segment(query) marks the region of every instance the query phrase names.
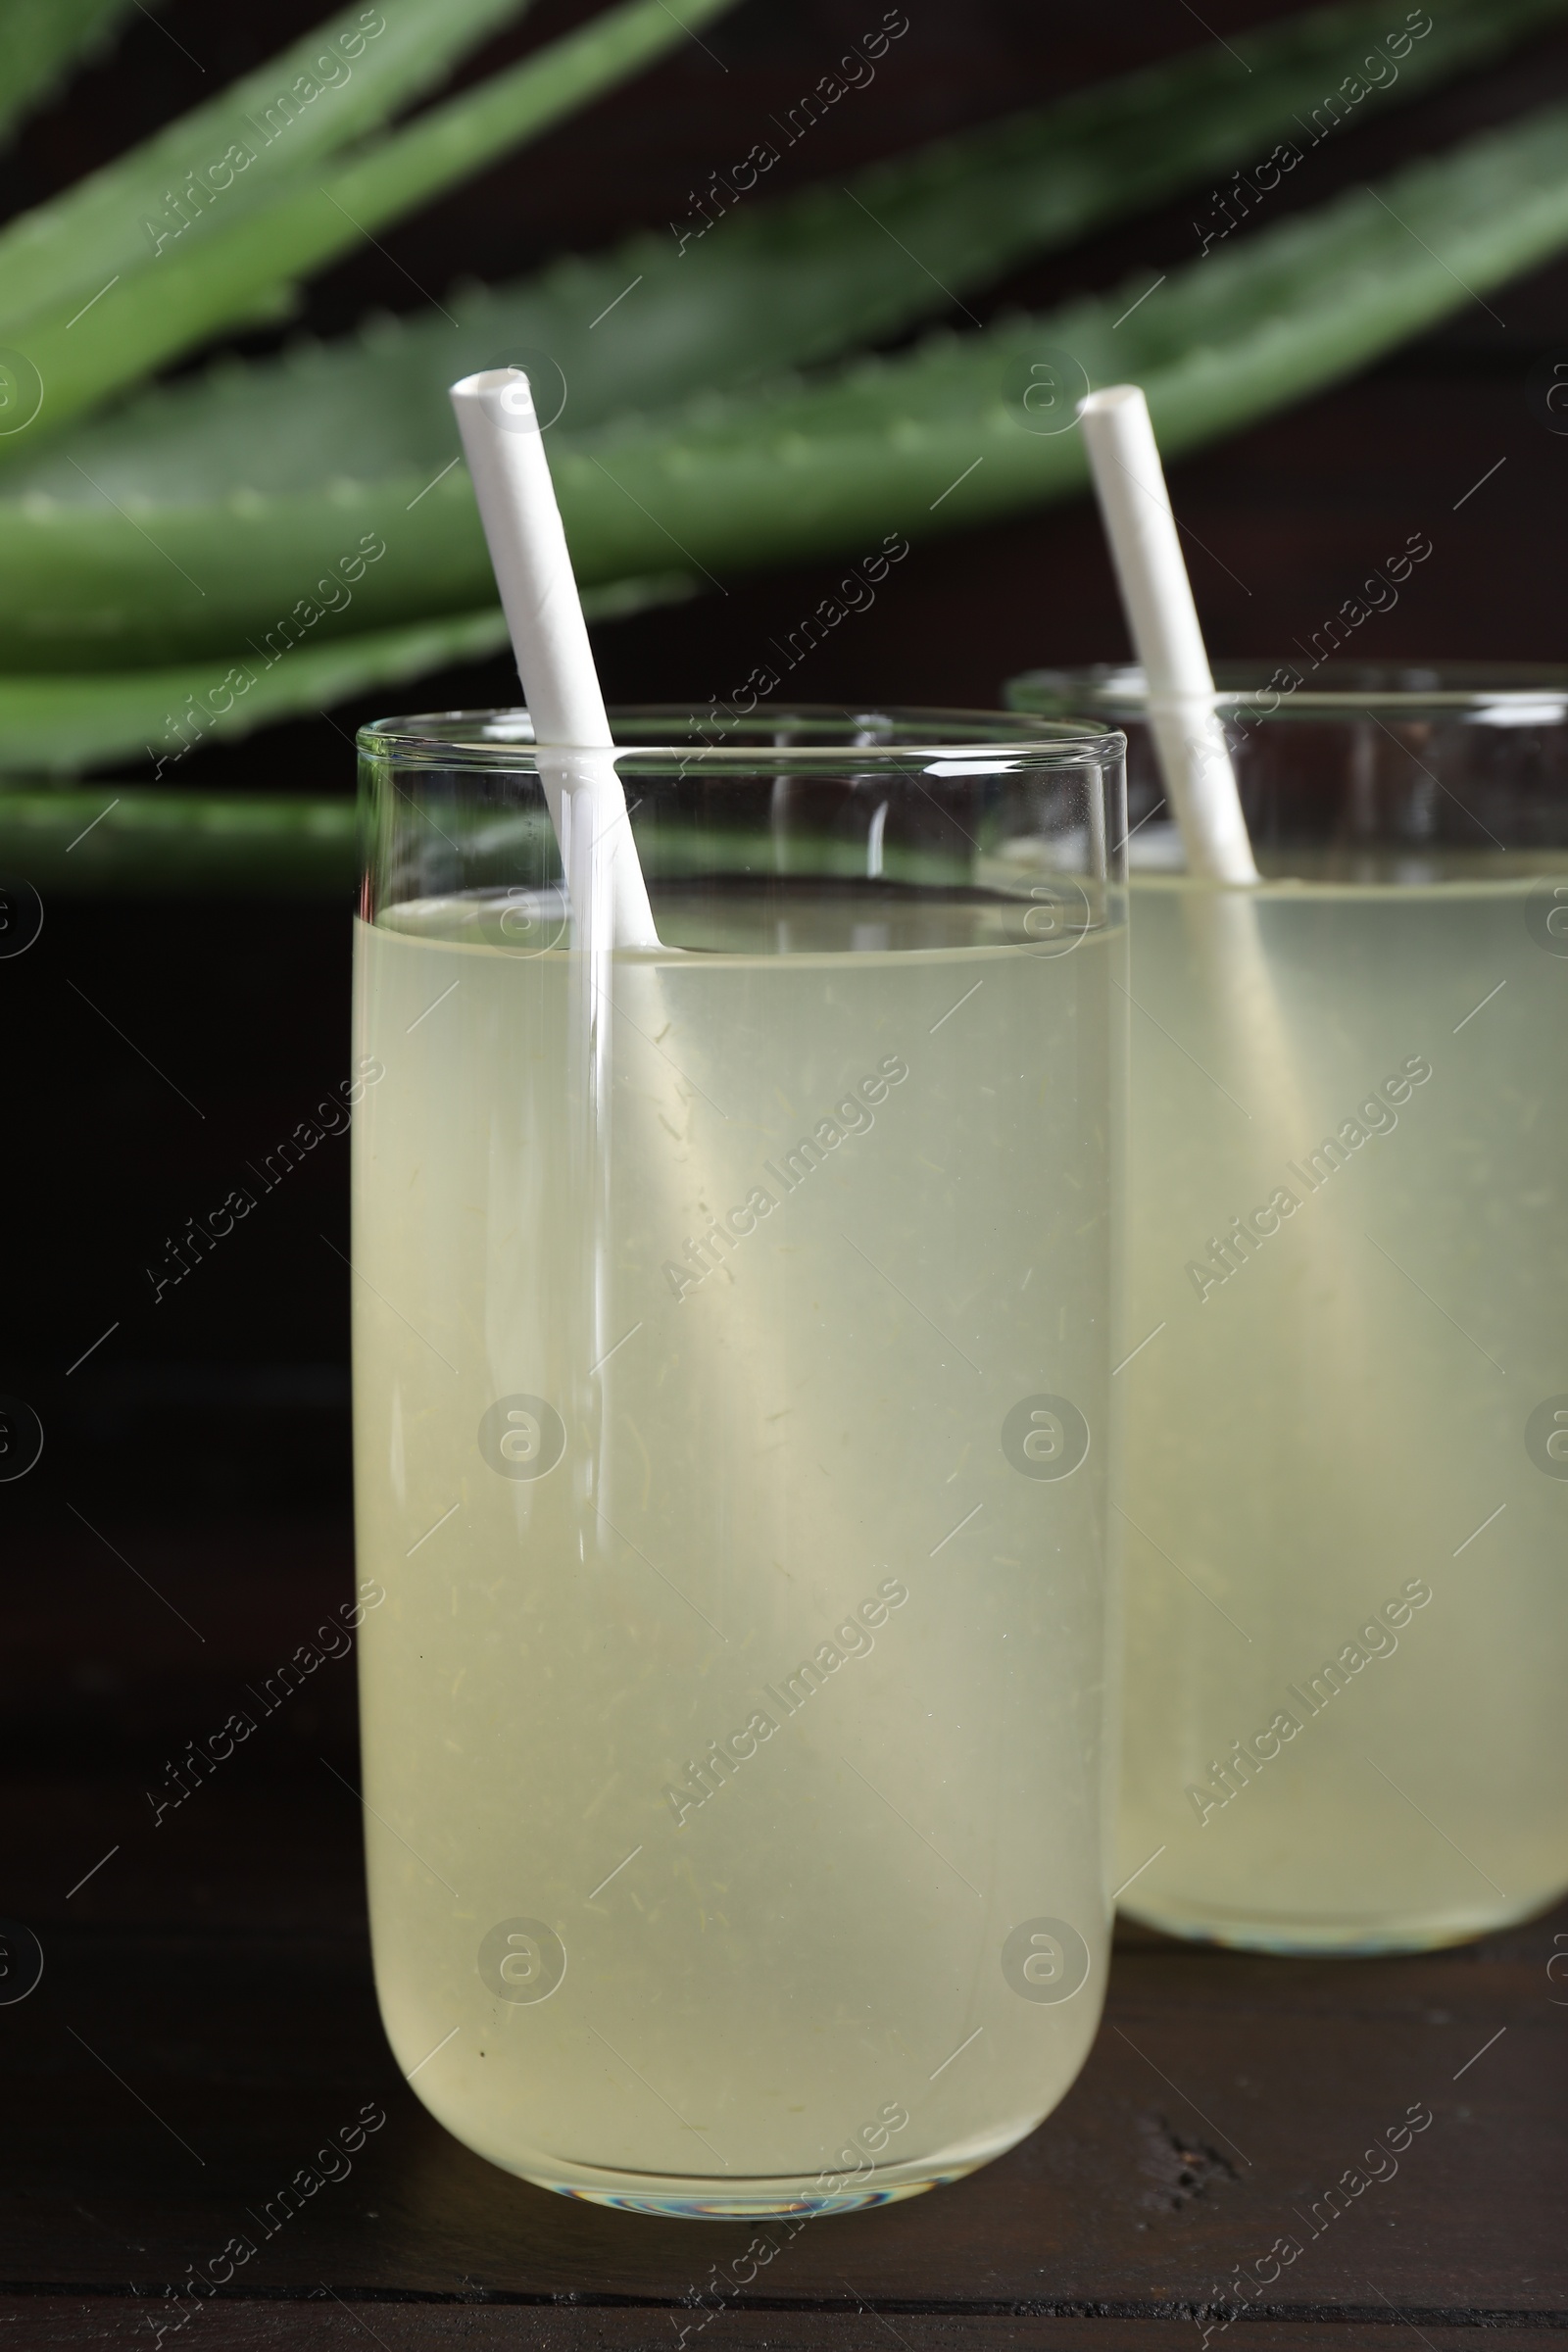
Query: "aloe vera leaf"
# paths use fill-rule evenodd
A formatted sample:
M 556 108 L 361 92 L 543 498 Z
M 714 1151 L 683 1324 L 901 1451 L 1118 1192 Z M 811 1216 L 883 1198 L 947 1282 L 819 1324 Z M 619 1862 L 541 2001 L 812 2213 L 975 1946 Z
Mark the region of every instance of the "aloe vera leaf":
M 447 76 L 460 58 L 500 24 L 521 13 L 528 0 L 385 0 L 382 7 L 346 9 L 216 96 L 178 118 L 133 149 L 0 230 L 0 331 L 9 337 L 38 312 L 68 318 L 117 272 L 126 276 L 169 258 L 265 191 L 297 179 Z M 209 212 L 189 200 L 194 225 L 158 255 L 146 221 L 166 221 L 172 235 L 180 223 L 169 201 L 192 172 L 204 172 L 239 143 L 253 154 L 225 189 L 212 192 Z M 289 98 L 302 74 L 311 77 L 319 94 L 311 100 Z M 80 13 L 86 0 L 40 0 L 43 8 Z M 328 61 L 336 80 L 312 73 L 316 61 Z M 343 50 L 358 35 L 363 45 L 357 58 Z M 368 24 L 378 19 L 384 29 L 369 33 Z
M 0 774 L 69 773 L 134 755 L 145 757 L 148 770 L 177 776 L 184 752 L 210 740 L 232 739 L 278 719 L 315 712 L 383 686 L 402 683 L 453 664 L 486 659 L 508 646 L 505 616 L 494 607 L 294 644 L 281 654 L 240 641 L 223 656 L 160 668 L 0 676 Z M 582 600 L 589 621 L 607 620 L 694 596 L 703 583 L 690 573 L 665 570 L 586 589 Z
M 299 644 L 270 665 L 242 644 L 229 663 L 214 661 L 166 668 L 0 679 L 0 772 L 28 774 L 68 772 L 135 754 L 146 778 L 159 766 L 170 781 L 177 780 L 182 753 L 305 710 L 318 710 L 350 696 L 454 662 L 487 658 L 506 643 L 505 621 L 499 611 L 482 611 L 318 644 Z
M 1470 299 L 1458 279 L 1484 292 L 1568 243 L 1568 110 L 1556 107 L 1398 172 L 1377 193 L 1357 192 L 1209 252 L 1130 311 L 1151 276 L 1050 315 L 960 338 L 936 338 L 906 358 L 864 364 L 828 382 L 755 392 L 552 439 L 553 466 L 579 577 L 586 585 L 692 565 L 717 575 L 827 553 L 864 554 L 887 531 L 914 538 L 1070 493 L 1086 479 L 1079 434 L 1029 430 L 1022 402 L 1041 355 L 1066 349 L 1093 382 L 1141 379 L 1169 451 L 1213 439 L 1351 371 Z M 325 496 L 242 499 L 221 510 L 159 508 L 140 522 L 132 512 L 0 503 L 0 644 L 28 666 L 65 665 L 93 627 L 106 647 L 145 649 L 172 624 L 215 652 L 265 636 L 366 532 L 383 538 L 388 552 L 354 587 L 353 627 L 386 626 L 439 610 L 470 610 L 491 592 L 487 558 L 466 475 L 456 466 L 433 483 L 337 483 Z M 173 565 L 209 590 L 200 600 Z
M 274 199 L 215 220 L 204 237 L 105 288 L 102 298 L 70 318 L 60 305 L 16 325 L 15 340 L 43 383 L 42 404 L 31 421 L 3 444 L 14 455 L 99 400 L 232 323 L 276 288 L 329 262 L 371 232 L 472 174 L 496 157 L 540 132 L 648 63 L 734 0 L 684 0 L 685 21 L 675 18 L 662 0 L 628 0 L 345 162 L 335 162 L 309 185 L 287 184 Z
M 565 263 L 517 296 L 473 295 L 459 305 L 460 327 L 384 319 L 353 346 L 309 347 L 258 368 L 225 363 L 204 379 L 154 393 L 123 415 L 78 431 L 12 472 L 0 510 L 2 662 L 72 668 L 224 650 L 273 627 L 368 527 L 385 535 L 394 561 L 371 580 L 353 626 L 384 624 L 475 604 L 488 592 L 485 554 L 462 475 L 411 521 L 405 512 L 456 454 L 445 385 L 459 369 L 524 346 L 568 353 L 568 401 L 554 446 L 605 403 L 680 377 L 689 365 L 745 372 L 775 316 L 780 345 L 811 333 L 843 341 L 867 318 L 875 267 L 904 271 L 904 257 L 856 205 L 840 208 L 874 243 L 839 279 L 818 215 L 833 193 L 814 190 L 730 221 L 711 242 L 674 262 L 659 240 L 642 239 L 598 264 Z M 1250 41 L 1258 80 L 1269 71 L 1265 37 L 1319 65 L 1325 24 L 1339 45 L 1368 15 L 1336 8 Z M 1004 125 L 973 147 L 983 170 L 986 140 L 1000 138 L 1020 204 L 1035 172 L 1045 190 L 1036 225 L 1064 204 L 1051 156 L 1027 165 L 1017 125 Z M 924 206 L 965 142 L 951 142 L 881 173 L 904 173 L 914 206 Z M 1217 286 L 1231 285 L 1235 242 L 1202 261 Z M 636 278 L 639 258 L 655 275 L 592 329 L 589 322 Z M 880 219 L 914 232 L 885 187 L 874 206 Z M 640 375 L 631 361 L 641 343 L 654 355 Z M 754 560 L 768 561 L 772 542 L 764 531 Z M 1088 96 L 1110 110 L 1115 86 Z M 1152 76 L 1169 95 L 1174 68 Z M 636 310 L 645 292 L 657 297 L 651 315 Z M 290 498 L 303 473 L 314 495 Z M 222 554 L 237 544 L 248 551 L 239 564 Z M 664 540 L 660 567 L 680 560 Z M 1119 340 L 1147 325 L 1141 311 Z M 625 342 L 604 343 L 624 322 Z M 781 276 L 793 291 L 775 302 Z
M 0 136 L 9 130 L 13 123 L 47 101 L 71 68 L 88 59 L 108 42 L 118 24 L 131 14 L 134 0 L 7 0 L 0 12 Z
M 736 397 L 712 411 L 608 426 L 563 445 L 554 470 L 580 578 L 603 579 L 676 539 L 692 561 L 719 576 L 768 563 L 864 551 L 889 531 L 916 540 L 1065 496 L 1088 480 L 1080 434 L 1037 432 L 1023 405 L 1035 366 L 1050 352 L 1071 353 L 1091 382 L 1141 381 L 1169 454 L 1207 443 L 1346 376 L 1482 294 L 1568 246 L 1568 108 L 1556 106 L 1406 168 L 1386 181 L 1235 241 L 1181 270 L 1145 302 L 1154 275 L 1144 271 L 1110 294 L 971 336 L 936 338 L 908 358 L 864 364 L 826 385 Z M 446 483 L 426 502 L 440 509 L 463 495 Z
M 53 900 L 117 895 L 343 898 L 352 890 L 357 868 L 355 808 L 352 795 L 335 800 L 250 794 L 210 795 L 161 790 L 114 778 L 86 790 L 0 788 L 0 865 L 10 880 L 30 882 L 48 908 Z M 352 753 L 344 746 L 345 773 L 352 773 Z
M 359 337 L 244 367 L 231 363 L 154 393 L 15 465 L 5 494 L 36 489 L 72 504 L 93 495 L 65 451 L 116 499 L 145 495 L 159 504 L 210 504 L 239 483 L 265 494 L 344 478 L 369 482 L 422 468 L 424 480 L 457 451 L 446 385 L 510 349 L 553 355 L 568 389 L 564 422 L 574 432 L 629 406 L 657 410 L 705 387 L 720 391 L 899 329 L 1018 260 L 1170 192 L 1192 173 L 1257 157 L 1276 134 L 1289 133 L 1382 26 L 1386 0 L 1289 19 L 1240 41 L 1248 75 L 1216 45 L 863 172 L 849 183 L 743 206 L 684 252 L 670 232 L 644 233 L 590 261 L 566 260 L 519 286 L 446 298 L 457 326 L 432 314 L 377 322 Z M 1568 0 L 1459 0 L 1400 65 L 1398 80 L 1374 103 L 1409 96 L 1568 9 Z

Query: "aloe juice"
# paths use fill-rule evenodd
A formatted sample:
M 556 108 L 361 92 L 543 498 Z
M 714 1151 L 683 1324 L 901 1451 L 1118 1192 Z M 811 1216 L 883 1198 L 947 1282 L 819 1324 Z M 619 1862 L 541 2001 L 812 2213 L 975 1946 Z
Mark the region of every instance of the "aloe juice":
M 357 932 L 357 1049 L 386 1068 L 356 1116 L 354 1258 L 359 1567 L 387 1591 L 362 1635 L 366 1821 L 377 1981 L 387 2033 L 420 2098 L 469 2147 L 543 2185 L 603 2201 L 675 2213 L 833 2210 L 910 2193 L 985 2162 L 1034 2128 L 1073 2080 L 1097 2025 L 1106 1955 L 1106 1496 L 1116 931 L 1041 955 L 975 894 L 840 890 L 826 918 L 811 885 L 655 892 L 662 951 L 616 955 L 589 973 L 544 901 L 478 893 L 399 905 Z
M 1568 1281 L 1568 944 L 1548 925 L 1550 886 L 1502 854 L 1483 861 L 1436 855 L 1359 884 L 1268 882 L 1245 904 L 1182 879 L 1140 879 L 1133 891 L 1129 1299 L 1124 1362 L 1129 1656 L 1119 1874 L 1129 1911 L 1171 1931 L 1268 1948 L 1371 1948 L 1446 1941 L 1541 1908 L 1568 1884 L 1568 1713 L 1562 1702 L 1568 1656 L 1568 1331 L 1561 1306 Z

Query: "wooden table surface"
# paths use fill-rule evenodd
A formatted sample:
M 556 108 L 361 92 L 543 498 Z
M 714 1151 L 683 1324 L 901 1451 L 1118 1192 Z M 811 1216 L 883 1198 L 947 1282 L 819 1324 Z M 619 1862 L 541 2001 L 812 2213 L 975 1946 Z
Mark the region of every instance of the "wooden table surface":
M 1237 2327 L 1249 2347 L 1457 2347 L 1476 2327 L 1568 2328 L 1568 2234 L 1563 2224 L 1568 1909 L 1475 1945 L 1407 1960 L 1272 1961 L 1129 1934 L 1117 1945 L 1104 2026 L 1084 2073 L 1054 2115 L 1014 2152 L 962 2182 L 900 2206 L 802 2226 L 668 2223 L 560 2200 L 494 2170 L 444 2133 L 399 2077 L 376 2022 L 364 1919 L 354 1777 L 351 1666 L 332 1665 L 186 1806 L 154 1829 L 144 1788 L 348 1585 L 348 1533 L 335 1524 L 57 1525 L 52 1508 L 12 1546 L 28 1590 L 0 1675 L 7 1754 L 5 1911 L 37 1933 L 46 1965 L 36 1990 L 0 2008 L 6 2168 L 0 2319 L 16 2346 L 361 2347 L 1203 2347 Z M 212 2301 L 167 2297 L 237 2234 L 262 2240 L 254 2216 L 368 2105 L 387 2117 L 342 2178 L 319 2188 Z M 1432 2118 L 1397 2158 L 1365 2154 L 1412 2110 Z M 1355 2182 L 1334 2220 L 1323 2219 L 1330 2184 Z

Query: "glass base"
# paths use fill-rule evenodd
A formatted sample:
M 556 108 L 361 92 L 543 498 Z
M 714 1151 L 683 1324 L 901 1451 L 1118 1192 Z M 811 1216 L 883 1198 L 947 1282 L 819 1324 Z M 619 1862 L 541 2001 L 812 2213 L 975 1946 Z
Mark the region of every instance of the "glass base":
M 905 2200 L 962 2176 L 962 2171 L 934 2173 L 886 2185 L 825 2193 L 813 2188 L 794 2191 L 782 2184 L 762 2180 L 735 2183 L 706 2181 L 681 2185 L 628 2175 L 623 2185 L 608 2175 L 602 2186 L 551 2180 L 532 2173 L 525 2176 L 536 2185 L 563 2196 L 629 2212 L 696 2220 L 798 2217 L 803 2222 L 833 2214 L 845 2214 Z
M 840 2185 L 826 2188 L 820 2174 L 746 2178 L 675 2177 L 587 2167 L 560 2160 L 546 2166 L 510 2166 L 534 2184 L 560 2195 L 621 2210 L 684 2219 L 794 2219 L 797 2224 L 902 2201 L 967 2176 L 1002 2154 L 1028 2132 L 1014 2125 L 1001 2135 L 990 2133 L 902 2164 L 868 2167 L 864 2173 L 840 2175 Z
M 1142 1924 L 1176 1937 L 1281 1956 L 1374 1955 L 1438 1949 L 1475 1939 L 1537 1915 L 1560 1899 L 1561 1889 L 1551 1888 L 1514 1902 L 1446 1908 L 1422 1914 L 1319 1915 L 1254 1912 L 1196 1902 L 1189 1904 L 1157 1898 L 1124 1903 L 1119 1908 Z

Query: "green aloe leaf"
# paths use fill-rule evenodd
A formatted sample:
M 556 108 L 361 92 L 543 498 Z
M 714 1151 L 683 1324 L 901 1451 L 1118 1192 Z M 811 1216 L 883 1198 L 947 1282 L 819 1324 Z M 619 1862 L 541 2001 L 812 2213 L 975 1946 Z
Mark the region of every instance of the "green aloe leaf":
M 0 136 L 9 131 L 15 122 L 47 101 L 70 69 L 87 59 L 108 42 L 117 26 L 131 14 L 134 0 L 8 0 L 0 10 Z
M 678 540 L 692 560 L 721 577 L 757 564 L 862 551 L 890 531 L 915 541 L 1068 494 L 1088 480 L 1081 436 L 1067 419 L 1081 382 L 1141 381 L 1168 454 L 1213 441 L 1355 370 L 1487 291 L 1568 247 L 1568 107 L 1554 106 L 1225 247 L 1159 281 L 1145 271 L 1111 294 L 967 337 L 934 339 L 908 358 L 864 364 L 828 384 L 735 398 L 707 412 L 607 427 L 562 449 L 555 473 L 580 577 L 588 582 L 648 562 L 651 549 Z M 428 503 L 457 508 L 455 490 Z
M 116 779 L 86 790 L 0 788 L 0 865 L 11 882 L 26 881 L 42 896 L 46 917 L 54 900 L 113 895 L 170 897 L 219 894 L 248 898 L 347 898 L 357 875 L 354 799 L 313 799 L 255 794 L 211 795 L 149 788 Z
M 1045 366 L 1069 395 L 1081 381 L 1142 380 L 1169 451 L 1213 439 L 1350 372 L 1469 300 L 1568 244 L 1568 110 L 1553 108 L 1400 172 L 1385 183 L 1214 249 L 1149 293 L 1152 275 L 1051 314 L 859 366 L 829 381 L 750 392 L 552 439 L 553 464 L 579 577 L 588 586 L 678 568 L 718 575 L 827 554 L 860 554 L 890 530 L 916 539 L 1070 493 L 1086 479 L 1080 435 L 1039 405 Z M 213 650 L 270 646 L 301 599 L 341 607 L 335 625 L 383 628 L 439 611 L 470 611 L 492 593 L 488 562 L 466 476 L 452 462 L 429 481 L 336 482 L 325 493 L 238 499 L 221 511 L 166 507 L 145 514 L 43 503 L 0 504 L 0 640 L 39 666 L 96 626 L 104 644 L 137 643 L 138 614 L 150 610 Z M 366 539 L 387 549 L 351 580 L 353 551 Z
M 205 376 L 156 391 L 12 467 L 0 505 L 0 620 L 8 621 L 0 662 L 65 668 L 221 653 L 274 627 L 368 527 L 382 531 L 391 553 L 358 600 L 354 628 L 473 607 L 489 592 L 484 555 L 461 473 L 439 491 L 466 513 L 421 512 L 421 492 L 457 455 L 446 386 L 458 373 L 513 351 L 556 360 L 567 397 L 553 447 L 629 406 L 656 410 L 681 400 L 694 383 L 720 390 L 906 324 L 946 298 L 908 254 L 919 251 L 947 287 L 968 288 L 1037 245 L 1064 241 L 1106 217 L 1262 146 L 1334 88 L 1381 26 L 1386 1 L 1315 11 L 1243 39 L 1239 62 L 1216 46 L 863 172 L 845 189 L 813 187 L 786 200 L 741 207 L 696 245 L 646 234 L 592 262 L 566 261 L 522 287 L 452 298 L 454 316 L 379 321 L 346 344 L 307 345 L 263 365 L 221 364 Z M 1410 92 L 1568 7 L 1568 0 L 1457 0 L 1398 66 L 1399 80 L 1368 105 Z M 1220 268 L 1233 246 L 1209 254 L 1204 271 Z M 682 561 L 666 540 L 660 564 Z M 771 560 L 765 535 L 753 560 Z
M 282 718 L 309 712 L 458 663 L 485 659 L 507 646 L 505 618 L 495 606 L 400 626 L 333 636 L 331 612 L 320 614 L 321 636 L 238 646 L 229 658 L 126 671 L 0 676 L 0 774 L 62 774 L 141 755 L 155 779 L 177 780 L 186 753 Z M 702 584 L 687 573 L 666 571 L 587 589 L 582 600 L 590 620 L 609 619 L 692 596 Z
M 305 184 L 291 176 L 273 196 L 226 215 L 215 208 L 205 234 L 112 281 L 73 316 L 59 300 L 9 329 L 41 389 L 38 409 L 0 445 L 15 455 L 104 398 L 279 298 L 297 280 L 574 111 L 647 64 L 734 0 L 684 0 L 684 23 L 660 0 L 628 0 L 345 161 L 336 160 Z
M 1552 110 L 1351 198 L 1221 246 L 1149 293 L 1149 279 L 1057 313 L 856 368 L 824 384 L 776 386 L 571 433 L 572 416 L 552 436 L 564 512 L 590 600 L 690 592 L 695 574 L 829 552 L 858 553 L 879 532 L 909 538 L 1064 494 L 1085 478 L 1078 434 L 1037 430 L 1040 355 L 1067 382 L 1070 353 L 1090 381 L 1134 374 L 1146 383 L 1167 449 L 1211 438 L 1356 368 L 1463 301 L 1452 273 L 1486 289 L 1568 242 L 1565 110 Z M 493 591 L 466 477 L 447 461 L 428 477 L 329 481 L 305 496 L 242 489 L 220 507 L 148 500 L 93 451 L 94 482 L 71 505 L 48 492 L 32 467 L 23 499 L 0 502 L 0 628 L 35 660 L 82 663 L 82 648 L 167 643 L 210 652 L 209 661 L 144 676 L 122 670 L 0 682 L 0 725 L 14 767 L 65 769 L 181 740 L 176 715 L 187 695 L 208 701 L 236 657 L 257 682 L 220 721 L 227 733 L 500 644 L 500 616 L 471 611 Z M 342 558 L 368 537 L 388 555 L 358 564 L 348 621 Z M 357 362 L 395 355 L 407 331 L 390 325 Z M 485 333 L 498 307 L 479 297 L 467 326 Z M 296 380 L 334 355 L 305 354 L 288 363 Z M 288 621 L 315 602 L 302 580 L 322 591 L 315 619 Z M 216 405 L 221 377 L 201 388 Z
M 297 180 L 444 78 L 463 55 L 500 24 L 521 13 L 528 0 L 385 0 L 382 7 L 346 9 L 256 70 L 52 200 L 9 222 L 0 234 L 0 330 L 10 339 L 39 313 L 67 318 L 113 277 L 144 270 L 289 181 Z M 90 15 L 88 0 L 34 0 L 24 15 L 63 21 Z M 239 145 L 251 155 L 222 188 L 190 186 Z M 160 232 L 172 241 L 156 250 Z M 175 238 L 185 216 L 192 225 Z
M 255 654 L 223 667 L 215 662 L 123 672 L 0 679 L 0 770 L 24 774 L 68 772 L 131 755 L 146 756 L 144 774 L 162 773 L 170 784 L 178 780 L 184 752 L 309 708 L 320 708 L 386 683 L 453 662 L 485 658 L 507 642 L 504 620 L 498 612 L 485 611 L 340 640 L 299 644 L 270 668 Z M 242 667 L 255 674 L 240 688 Z
M 564 423 L 574 432 L 626 409 L 659 410 L 703 389 L 725 390 L 892 335 L 1035 252 L 1059 245 L 1227 166 L 1255 161 L 1283 133 L 1307 146 L 1312 117 L 1384 26 L 1388 0 L 1360 0 L 1295 18 L 1241 38 L 1234 56 L 1215 45 L 862 172 L 845 186 L 813 185 L 784 200 L 764 201 L 765 185 L 705 234 L 695 201 L 667 230 L 641 234 L 589 261 L 570 259 L 516 286 L 448 297 L 449 311 L 376 322 L 365 335 L 162 387 L 30 459 L 14 460 L 5 495 L 33 490 L 74 503 L 93 494 L 65 452 L 115 499 L 146 497 L 158 505 L 220 505 L 237 483 L 266 496 L 340 479 L 427 478 L 458 449 L 445 388 L 457 375 L 510 348 L 553 362 L 567 392 Z M 1568 0 L 1454 0 L 1400 63 L 1385 58 L 1381 69 L 1399 77 L 1365 105 L 1407 99 L 1568 11 Z M 805 117 L 777 125 L 777 145 L 808 135 Z

